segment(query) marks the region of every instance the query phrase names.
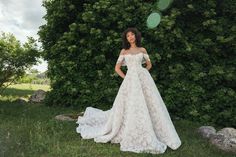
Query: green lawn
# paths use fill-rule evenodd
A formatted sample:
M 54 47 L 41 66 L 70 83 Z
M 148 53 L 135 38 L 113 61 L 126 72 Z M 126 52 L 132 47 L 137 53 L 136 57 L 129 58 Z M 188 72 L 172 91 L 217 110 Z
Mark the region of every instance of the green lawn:
M 41 89 L 49 90 L 49 86 L 40 86 L 23 84 L 25 85 L 15 85 L 8 88 L 0 98 L 0 157 L 112 157 L 147 157 L 152 156 L 175 157 L 232 157 L 235 155 L 224 153 L 217 149 L 201 138 L 199 136 L 195 130 L 202 124 L 200 124 L 184 120 L 173 121 L 179 135 L 182 141 L 182 145 L 178 150 L 174 151 L 169 148 L 167 150 L 164 154 L 155 155 L 147 154 L 139 154 L 127 152 L 121 152 L 119 149 L 119 144 L 104 143 L 106 144 L 96 143 L 92 140 L 83 140 L 75 131 L 77 124 L 74 122 L 65 122 L 57 121 L 53 118 L 58 114 L 69 113 L 75 113 L 82 112 L 77 109 L 57 107 L 49 107 L 42 104 L 18 104 L 12 101 L 18 97 L 28 97 L 35 90 L 40 88 Z
M 14 85 L 10 85 L 7 89 L 5 89 L 3 94 L 1 95 L 0 96 L 0 100 L 2 101 L 6 100 L 7 101 L 13 101 L 20 97 L 27 99 L 29 98 L 32 93 L 36 90 L 41 89 L 45 91 L 49 91 L 50 90 L 50 86 L 46 85 L 30 84 L 12 84 Z

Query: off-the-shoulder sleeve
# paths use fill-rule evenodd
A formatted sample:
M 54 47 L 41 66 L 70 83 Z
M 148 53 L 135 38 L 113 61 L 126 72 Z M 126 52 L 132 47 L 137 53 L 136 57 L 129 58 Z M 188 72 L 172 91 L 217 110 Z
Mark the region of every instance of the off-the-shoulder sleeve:
M 126 66 L 125 56 L 122 54 L 120 54 L 117 60 L 116 64 L 121 63 L 121 66 Z
M 147 53 L 143 53 L 142 65 L 144 63 L 146 63 L 146 61 L 150 61 L 149 55 Z
M 145 63 L 147 62 L 145 61 L 150 61 L 150 59 L 146 49 L 144 48 L 142 49 L 143 55 L 142 64 Z

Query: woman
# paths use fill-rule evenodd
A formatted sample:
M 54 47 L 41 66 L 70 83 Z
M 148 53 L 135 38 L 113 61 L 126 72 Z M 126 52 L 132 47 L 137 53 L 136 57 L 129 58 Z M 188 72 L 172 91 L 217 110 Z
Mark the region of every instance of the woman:
M 94 142 L 100 142 L 105 143 L 110 141 L 112 143 L 120 143 L 120 151 L 129 151 L 139 153 L 146 153 L 159 154 L 164 153 L 168 145 L 171 149 L 175 150 L 182 144 L 179 137 L 172 122 L 167 109 L 155 84 L 155 83 L 148 70 L 152 67 L 151 61 L 145 48 L 141 47 L 141 33 L 135 28 L 129 28 L 123 32 L 123 48 L 121 51 L 116 63 L 115 70 L 123 80 L 114 101 L 112 108 L 106 111 L 91 107 L 87 107 L 83 116 L 79 116 L 77 123 L 79 125 L 76 130 L 85 139 L 89 139 L 94 138 Z M 125 75 L 120 68 L 122 66 L 127 66 L 128 69 Z M 148 64 L 145 68 L 141 65 L 144 63 Z

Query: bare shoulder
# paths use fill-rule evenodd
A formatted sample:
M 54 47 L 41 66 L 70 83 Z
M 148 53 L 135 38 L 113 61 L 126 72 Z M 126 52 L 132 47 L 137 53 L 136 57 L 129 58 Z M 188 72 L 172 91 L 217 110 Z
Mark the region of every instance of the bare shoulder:
M 124 48 L 121 50 L 119 55 L 123 55 L 127 52 L 126 51 Z
M 147 54 L 147 50 L 143 47 L 140 47 L 140 51 L 142 51 L 142 52 Z

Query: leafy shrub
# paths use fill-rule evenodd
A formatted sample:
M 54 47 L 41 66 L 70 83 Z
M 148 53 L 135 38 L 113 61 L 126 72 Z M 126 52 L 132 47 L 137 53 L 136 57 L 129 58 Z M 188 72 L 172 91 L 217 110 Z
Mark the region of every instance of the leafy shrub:
M 235 126 L 236 122 L 235 116 L 236 84 L 236 63 L 235 44 L 236 26 L 234 26 L 236 5 L 233 0 L 221 1 L 208 0 L 200 1 L 174 1 L 171 8 L 162 13 L 162 20 L 160 25 L 155 29 L 149 30 L 146 26 L 146 18 L 151 12 L 154 1 L 147 1 L 129 0 L 122 1 L 100 0 L 84 1 L 60 0 L 44 1 L 44 3 L 47 13 L 45 17 L 47 24 L 41 26 L 39 33 L 44 49 L 43 57 L 49 62 L 49 75 L 51 82 L 52 90 L 47 97 L 47 104 L 51 105 L 76 106 L 83 108 L 90 106 L 106 109 L 111 108 L 122 79 L 118 77 L 114 70 L 115 63 L 121 49 L 121 33 L 128 27 L 137 27 L 142 33 L 142 41 L 143 45 L 147 50 L 152 61 L 153 67 L 150 72 L 158 87 L 168 108 L 173 116 L 226 126 L 226 125 Z

